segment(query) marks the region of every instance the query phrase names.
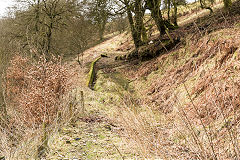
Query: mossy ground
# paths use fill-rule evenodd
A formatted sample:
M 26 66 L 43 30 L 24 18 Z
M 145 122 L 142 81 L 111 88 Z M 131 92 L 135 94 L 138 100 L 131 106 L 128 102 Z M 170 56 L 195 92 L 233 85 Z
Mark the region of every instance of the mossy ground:
M 111 131 L 111 127 L 108 123 L 100 122 L 102 123 L 96 122 L 83 122 L 79 121 L 73 125 L 71 123 L 60 130 L 60 131 L 49 140 L 51 151 L 47 158 L 50 159 L 87 159 L 85 160 L 92 159 L 122 159 L 122 158 L 118 151 L 119 150 L 124 157 L 128 154 L 122 151 L 123 149 L 121 145 L 122 141 L 120 137 L 116 134 Z
M 116 74 L 116 77 L 112 75 L 115 79 L 110 79 L 109 75 L 105 75 L 107 79 L 102 78 L 106 83 L 101 87 L 108 87 L 108 89 L 104 89 L 100 88 L 96 91 L 91 90 L 87 88 L 79 88 L 80 90 L 84 90 L 85 98 L 85 114 L 76 115 L 73 119 L 73 121 L 69 123 L 51 135 L 48 143 L 49 145 L 50 151 L 48 154 L 47 159 L 84 159 L 88 160 L 103 159 L 119 159 L 126 158 L 141 157 L 136 153 L 128 150 L 128 146 L 126 142 L 121 135 L 121 128 L 112 120 L 117 114 L 117 108 L 121 103 L 121 92 L 125 89 L 118 84 L 125 84 L 125 80 L 120 80 L 118 74 Z M 115 83 L 117 79 L 119 83 Z M 99 84 L 98 80 L 96 84 Z

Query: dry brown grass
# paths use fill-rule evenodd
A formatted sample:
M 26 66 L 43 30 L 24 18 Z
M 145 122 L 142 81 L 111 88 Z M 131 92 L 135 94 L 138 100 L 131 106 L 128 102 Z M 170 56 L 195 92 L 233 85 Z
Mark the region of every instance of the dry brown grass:
M 140 73 L 150 74 L 145 71 L 145 67 L 151 70 L 152 66 L 157 66 L 158 70 L 155 76 L 151 75 L 152 79 L 147 78 L 148 82 L 147 90 L 142 90 L 142 83 L 138 89 L 140 80 L 134 83 L 141 95 L 147 95 L 149 98 L 141 97 L 141 103 L 138 111 L 129 109 L 133 104 L 129 103 L 127 108 L 123 109 L 122 114 L 121 123 L 130 141 L 137 145 L 140 152 L 145 158 L 155 157 L 160 157 L 164 159 L 239 159 L 239 128 L 240 120 L 239 115 L 240 111 L 239 108 L 240 104 L 239 81 L 240 67 L 238 62 L 239 56 L 239 29 L 234 29 L 224 29 L 213 33 L 204 37 L 197 42 L 193 42 L 184 50 L 184 54 L 180 53 L 174 54 L 170 60 L 171 54 L 162 56 L 156 61 L 144 62 L 142 66 L 138 67 L 142 69 L 135 72 Z M 183 59 L 178 63 L 173 61 Z M 139 78 L 145 74 L 139 74 Z M 163 61 L 167 63 L 159 63 Z
M 47 62 L 44 58 L 40 58 L 39 62 L 36 64 L 31 64 L 28 59 L 20 56 L 15 56 L 11 62 L 11 66 L 7 69 L 6 82 L 6 95 L 9 106 L 14 107 L 14 110 L 18 111 L 21 115 L 21 119 L 26 125 L 31 126 L 42 124 L 43 122 L 47 123 L 51 123 L 55 118 L 60 106 L 62 96 L 69 90 L 70 86 L 68 79 L 70 78 L 69 72 L 61 63 L 58 58 L 53 61 Z
M 74 112 L 75 99 L 74 99 L 72 94 L 68 95 L 72 85 L 69 79 L 71 76 L 71 71 L 66 66 L 61 64 L 60 58 L 54 58 L 48 62 L 43 56 L 36 62 L 31 62 L 30 59 L 23 57 L 20 55 L 16 55 L 12 60 L 9 67 L 7 68 L 5 80 L 5 84 L 7 111 L 7 119 L 5 119 L 5 125 L 1 126 L 0 134 L 2 138 L 0 144 L 0 152 L 9 159 L 13 158 L 22 159 L 35 158 L 41 156 L 38 152 L 42 152 L 42 145 L 45 144 L 47 148 L 47 138 L 51 132 L 55 128 L 59 127 L 59 125 L 70 120 L 74 114 L 69 112 Z M 69 104 L 72 107 L 70 111 Z

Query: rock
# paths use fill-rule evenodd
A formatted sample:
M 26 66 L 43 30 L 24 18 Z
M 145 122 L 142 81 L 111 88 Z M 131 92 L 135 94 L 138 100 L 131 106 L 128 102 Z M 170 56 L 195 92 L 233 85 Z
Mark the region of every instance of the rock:
M 107 55 L 103 54 L 101 54 L 101 57 L 109 57 Z
M 76 141 L 80 140 L 82 138 L 75 138 Z
M 110 125 L 106 125 L 104 126 L 107 130 L 111 131 L 112 130 Z

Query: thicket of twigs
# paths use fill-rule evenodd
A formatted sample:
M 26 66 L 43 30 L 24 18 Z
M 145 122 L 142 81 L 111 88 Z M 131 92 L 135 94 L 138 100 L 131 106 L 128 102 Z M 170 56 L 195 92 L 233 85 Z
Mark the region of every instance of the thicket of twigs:
M 55 58 L 47 61 L 44 57 L 40 57 L 37 62 L 32 62 L 30 59 L 17 54 L 10 62 L 10 64 L 6 71 L 3 84 L 5 92 L 6 114 L 4 121 L 4 125 L 1 125 L 0 132 L 1 137 L 0 147 L 0 151 L 5 152 L 4 156 L 14 154 L 15 150 L 21 148 L 21 144 L 25 141 L 26 142 L 38 133 L 41 136 L 47 136 L 47 131 L 50 126 L 56 123 L 59 118 L 60 113 L 64 114 L 68 107 L 67 102 L 64 102 L 64 95 L 66 97 L 71 88 L 71 84 L 69 80 L 70 76 L 70 72 L 65 65 L 61 65 L 61 58 Z M 46 137 L 43 139 L 37 139 L 45 141 Z M 42 125 L 45 127 L 43 131 Z

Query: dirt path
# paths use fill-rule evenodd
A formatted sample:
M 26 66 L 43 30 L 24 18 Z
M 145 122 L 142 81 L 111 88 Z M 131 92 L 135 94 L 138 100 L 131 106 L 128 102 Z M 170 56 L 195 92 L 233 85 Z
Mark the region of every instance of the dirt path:
M 84 159 L 88 160 L 103 159 L 114 159 L 133 158 L 138 155 L 132 154 L 128 148 L 126 142 L 123 141 L 120 135 L 120 129 L 109 117 L 109 115 L 113 114 L 111 110 L 111 105 L 106 105 L 101 97 L 107 96 L 103 93 L 91 90 L 86 86 L 86 82 L 89 69 L 89 65 L 91 62 L 102 54 L 106 54 L 108 57 L 101 59 L 97 64 L 98 70 L 104 70 L 109 73 L 113 72 L 114 68 L 125 64 L 125 62 L 116 62 L 114 59 L 116 55 L 124 54 L 125 53 L 115 50 L 122 41 L 125 35 L 119 35 L 96 46 L 84 52 L 84 57 L 83 55 L 84 62 L 82 67 L 78 64 L 76 59 L 69 63 L 70 69 L 75 73 L 71 80 L 74 84 L 74 91 L 77 101 L 79 100 L 80 91 L 84 91 L 85 105 L 86 112 L 84 116 L 79 116 L 74 122 L 69 124 L 62 128 L 50 138 L 49 142 L 50 152 L 48 155 L 47 159 Z M 111 96 L 115 96 L 113 92 Z M 76 108 L 80 107 L 78 104 Z

